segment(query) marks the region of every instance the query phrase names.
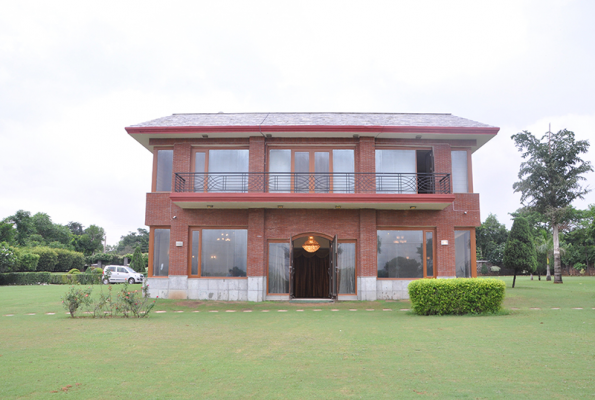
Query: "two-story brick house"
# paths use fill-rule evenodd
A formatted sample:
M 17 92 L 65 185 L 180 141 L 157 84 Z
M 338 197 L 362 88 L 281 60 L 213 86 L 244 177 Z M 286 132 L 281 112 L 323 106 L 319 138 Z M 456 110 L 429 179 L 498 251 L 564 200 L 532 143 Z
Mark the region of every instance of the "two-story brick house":
M 150 228 L 149 286 L 152 297 L 257 301 L 295 298 L 324 298 L 373 300 L 407 298 L 407 286 L 412 280 L 427 277 L 475 277 L 475 227 L 480 225 L 479 195 L 473 192 L 471 154 L 498 133 L 499 128 L 446 114 L 326 113 L 219 113 L 215 114 L 177 114 L 125 128 L 128 133 L 154 155 L 152 190 L 147 194 L 146 223 Z

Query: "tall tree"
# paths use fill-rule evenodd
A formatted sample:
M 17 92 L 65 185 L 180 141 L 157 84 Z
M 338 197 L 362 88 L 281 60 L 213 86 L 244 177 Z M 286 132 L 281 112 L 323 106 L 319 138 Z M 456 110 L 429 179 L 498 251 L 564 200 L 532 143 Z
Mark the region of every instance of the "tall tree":
M 138 234 L 135 232 L 131 232 L 127 235 L 122 236 L 117 246 L 117 252 L 120 254 L 126 254 L 132 252 L 136 247 L 140 246 L 141 252 L 148 253 L 149 241 L 149 231 L 142 228 L 137 229 Z
M 14 215 L 10 216 L 5 219 L 6 222 L 13 223 L 16 227 L 16 241 L 18 245 L 22 246 L 26 245 L 27 240 L 29 236 L 35 233 L 35 228 L 33 224 L 30 212 L 22 210 L 18 210 Z
M 69 229 L 73 235 L 75 235 L 80 236 L 84 234 L 84 227 L 81 223 L 72 221 L 65 225 L 69 228 Z
M 576 141 L 574 133 L 565 129 L 553 134 L 549 131 L 539 140 L 527 130 L 512 136 L 516 146 L 522 153 L 522 157 L 526 160 L 521 164 L 518 176 L 520 180 L 513 185 L 514 192 L 521 192 L 521 202 L 546 216 L 551 226 L 553 234 L 554 256 L 554 283 L 562 283 L 559 243 L 559 226 L 568 219 L 568 208 L 575 199 L 582 199 L 590 190 L 579 183 L 586 179 L 582 175 L 593 170 L 590 162 L 582 160 L 580 156 L 588 151 L 589 141 Z
M 496 216 L 490 213 L 489 215 L 480 227 L 476 228 L 476 246 L 480 253 L 482 259 L 486 259 L 495 265 L 501 265 L 503 252 L 508 235 L 508 231 L 504 224 L 499 223 Z
M 514 275 L 512 287 L 515 288 L 516 277 L 517 273 L 523 271 L 534 271 L 537 265 L 536 254 L 536 250 L 530 230 L 530 226 L 525 218 L 521 217 L 517 217 L 514 221 L 505 247 L 503 261 L 505 267 L 514 269 Z

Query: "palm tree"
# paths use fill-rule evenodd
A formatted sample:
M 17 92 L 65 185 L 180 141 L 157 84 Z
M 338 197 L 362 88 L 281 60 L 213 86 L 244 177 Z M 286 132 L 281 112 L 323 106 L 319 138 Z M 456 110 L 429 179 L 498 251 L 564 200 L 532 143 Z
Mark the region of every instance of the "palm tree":
M 535 242 L 536 248 L 538 254 L 545 255 L 547 260 L 546 274 L 546 280 L 551 281 L 550 266 L 550 260 L 553 256 L 554 248 L 554 243 L 552 235 L 547 231 L 545 229 L 541 229 L 539 233 L 535 238 Z M 566 253 L 566 247 L 564 243 L 560 243 L 560 254 L 562 255 Z

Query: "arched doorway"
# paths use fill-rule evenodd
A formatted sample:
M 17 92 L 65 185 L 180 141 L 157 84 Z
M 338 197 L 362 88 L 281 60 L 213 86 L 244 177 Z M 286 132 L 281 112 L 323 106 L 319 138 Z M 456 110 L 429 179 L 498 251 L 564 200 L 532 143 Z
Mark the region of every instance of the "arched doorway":
M 295 236 L 292 241 L 291 252 L 291 265 L 290 298 L 321 299 L 337 298 L 335 270 L 337 241 L 325 235 L 312 233 Z M 313 252 L 306 251 L 303 247 L 304 243 L 310 238 L 314 239 L 320 246 L 319 249 Z

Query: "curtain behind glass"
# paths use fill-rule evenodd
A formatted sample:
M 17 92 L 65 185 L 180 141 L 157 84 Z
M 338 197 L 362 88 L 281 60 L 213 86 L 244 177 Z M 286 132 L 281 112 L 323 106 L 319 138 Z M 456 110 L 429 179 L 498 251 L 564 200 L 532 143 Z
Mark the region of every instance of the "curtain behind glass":
M 379 230 L 377 233 L 378 246 L 377 251 L 378 263 L 377 265 L 379 278 L 423 278 L 423 231 L 393 231 Z
M 338 258 L 337 263 L 339 270 L 337 275 L 338 283 L 338 294 L 355 294 L 356 270 L 356 247 L 355 243 L 338 243 Z
M 416 166 L 416 150 L 375 150 L 376 174 L 376 191 L 379 193 L 399 193 L 412 194 L 417 193 Z
M 201 276 L 206 277 L 246 277 L 247 253 L 247 230 L 243 229 L 239 230 L 221 229 L 204 229 L 202 232 L 202 249 Z
M 205 192 L 204 182 L 205 184 L 205 157 L 206 153 L 202 152 L 195 152 L 195 172 L 197 173 L 194 177 L 194 192 Z
M 427 276 L 430 277 L 434 276 L 433 265 L 434 258 L 433 253 L 433 232 L 426 232 L 426 252 Z
M 453 193 L 468 193 L 468 178 L 467 151 L 451 151 L 452 167 L 452 171 Z
M 471 277 L 471 234 L 469 230 L 463 230 L 459 231 L 455 230 L 455 254 L 456 278 Z
M 192 231 L 192 244 L 191 242 L 192 247 L 191 258 L 192 256 L 191 263 L 191 275 L 198 275 L 199 255 L 199 238 L 200 232 L 198 231 Z
M 209 155 L 208 168 L 209 172 L 208 189 L 209 192 L 247 192 L 249 165 L 249 150 L 209 150 Z
M 296 193 L 308 193 L 310 185 L 309 154 L 308 152 L 295 152 L 294 157 L 294 174 L 294 189 Z
M 170 229 L 154 229 L 154 242 L 153 265 L 153 276 L 168 276 L 169 260 L 169 251 Z
M 268 191 L 272 193 L 289 193 L 291 188 L 291 150 L 270 150 L 269 157 L 269 184 Z M 274 173 L 282 173 L 278 175 Z
M 173 150 L 158 150 L 157 159 L 157 168 L 156 187 L 156 191 L 171 191 L 172 189 L 173 158 Z
M 315 181 L 315 193 L 328 193 L 330 189 L 329 162 L 329 152 L 315 152 L 315 173 L 314 177 Z
M 354 150 L 344 149 L 346 150 L 333 150 L 333 193 L 354 193 Z
M 275 293 L 284 294 L 289 293 L 289 257 L 290 247 L 289 243 L 269 243 L 269 260 L 268 277 L 269 293 Z

